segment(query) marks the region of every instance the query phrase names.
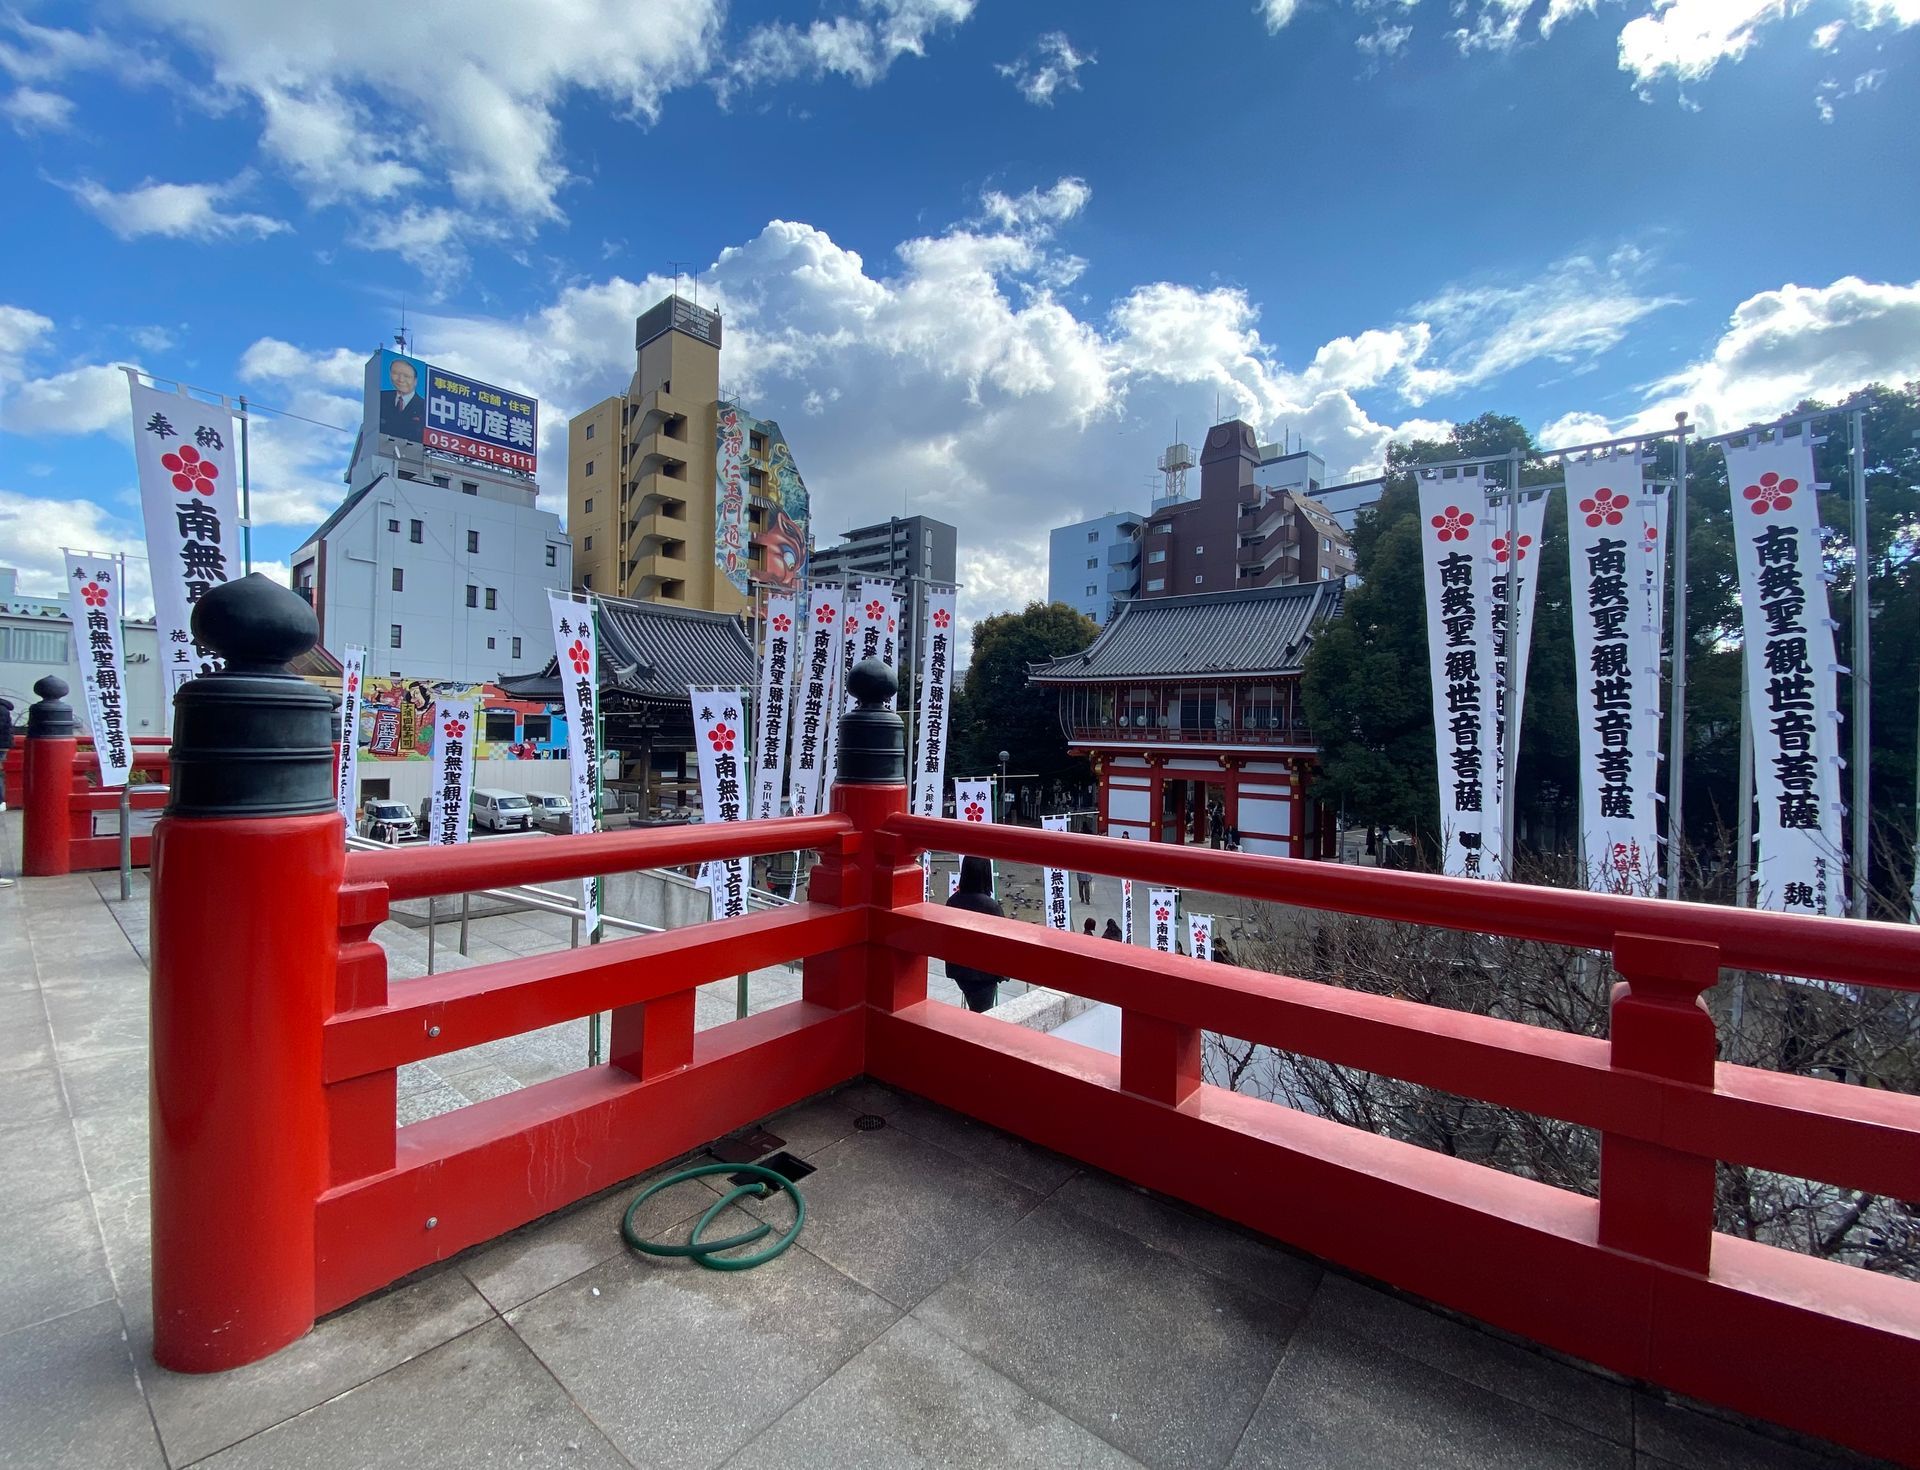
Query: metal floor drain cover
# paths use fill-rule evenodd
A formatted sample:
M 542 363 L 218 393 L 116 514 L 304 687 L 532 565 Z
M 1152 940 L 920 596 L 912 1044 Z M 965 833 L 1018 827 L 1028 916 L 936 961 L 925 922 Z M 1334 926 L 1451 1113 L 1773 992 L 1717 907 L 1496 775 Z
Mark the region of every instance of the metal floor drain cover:
M 882 1116 L 871 1114 L 864 1114 L 857 1117 L 854 1121 L 855 1128 L 860 1131 L 875 1131 L 886 1127 L 886 1121 Z

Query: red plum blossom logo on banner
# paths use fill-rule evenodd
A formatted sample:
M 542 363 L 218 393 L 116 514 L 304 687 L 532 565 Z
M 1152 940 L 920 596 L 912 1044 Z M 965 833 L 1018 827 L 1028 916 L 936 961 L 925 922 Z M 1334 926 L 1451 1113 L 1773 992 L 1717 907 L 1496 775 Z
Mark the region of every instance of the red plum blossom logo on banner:
M 784 634 L 790 632 L 792 626 L 791 619 L 783 613 L 775 616 L 772 620 L 772 628 L 775 633 Z
M 466 731 L 466 725 L 458 719 L 451 719 L 443 727 L 443 732 L 446 738 L 450 740 L 459 739 L 463 737 Z
M 1798 481 L 1791 477 L 1784 477 L 1770 470 L 1761 476 L 1758 482 L 1745 487 L 1742 493 L 1744 498 L 1750 502 L 1750 509 L 1756 514 L 1764 514 L 1774 510 L 1785 511 L 1792 507 L 1791 495 L 1799 489 Z
M 846 617 L 845 624 L 845 631 L 849 636 L 856 632 L 858 628 L 858 615 L 850 614 Z
M 576 674 L 586 674 L 590 668 L 591 653 L 589 647 L 582 641 L 576 640 L 568 650 L 568 658 Z
M 1579 503 L 1579 507 L 1589 527 L 1616 526 L 1622 523 L 1624 512 L 1629 503 L 1627 495 L 1603 486 L 1590 498 L 1583 498 Z
M 964 809 L 962 815 L 964 820 L 970 822 L 983 822 L 986 814 L 984 807 L 977 802 L 969 802 Z
M 1449 505 L 1442 513 L 1431 518 L 1431 522 L 1438 532 L 1438 540 L 1444 543 L 1456 540 L 1465 541 L 1470 533 L 1469 528 L 1474 524 L 1475 518 L 1471 512 L 1461 510 L 1458 506 Z
M 951 622 L 951 615 L 943 608 L 935 611 L 933 615 L 933 622 L 936 629 L 944 630 L 948 628 Z
M 723 722 L 716 724 L 709 733 L 709 738 L 717 753 L 731 752 L 735 747 L 737 732 Z
M 1643 525 L 1642 549 L 1650 551 L 1656 544 L 1659 538 L 1659 531 L 1657 526 L 1651 524 Z
M 211 496 L 215 493 L 215 484 L 218 474 L 218 465 L 202 458 L 195 448 L 183 445 L 176 451 L 161 456 L 161 464 L 172 474 L 172 483 L 176 489 Z
M 1508 538 L 1500 537 L 1491 542 L 1496 562 L 1505 563 L 1508 559 Z M 1524 563 L 1534 539 L 1529 535 L 1520 535 L 1518 539 L 1518 549 L 1517 560 Z
M 869 621 L 877 623 L 885 614 L 886 610 L 881 602 L 876 600 L 868 603 L 865 608 L 865 614 Z
M 96 608 L 104 606 L 108 599 L 108 592 L 96 583 L 90 582 L 81 589 L 81 596 L 88 607 Z
M 816 621 L 824 627 L 832 625 L 838 616 L 837 611 L 829 604 L 822 604 L 816 608 L 815 613 Z

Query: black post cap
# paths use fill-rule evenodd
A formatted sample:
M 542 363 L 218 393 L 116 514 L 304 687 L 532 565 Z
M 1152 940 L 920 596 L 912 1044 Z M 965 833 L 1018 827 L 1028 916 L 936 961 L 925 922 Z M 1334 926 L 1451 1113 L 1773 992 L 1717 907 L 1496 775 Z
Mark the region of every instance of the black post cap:
M 33 692 L 40 698 L 27 709 L 26 734 L 28 738 L 67 738 L 77 735 L 77 726 L 73 709 L 64 700 L 71 688 L 65 680 L 55 675 L 47 675 L 35 682 Z
M 851 784 L 903 784 L 906 776 L 905 727 L 897 712 L 884 706 L 897 693 L 898 683 L 894 670 L 878 658 L 866 658 L 854 666 L 847 679 L 847 689 L 858 702 L 856 708 L 841 718 L 837 742 L 836 780 Z
M 285 663 L 316 645 L 319 630 L 312 607 L 286 587 L 257 572 L 214 589 L 193 608 L 192 631 L 196 643 L 224 659 L 227 667 L 192 679 L 175 693 L 169 815 L 196 817 L 306 815 L 333 810 L 332 699 L 326 691 L 286 671 Z

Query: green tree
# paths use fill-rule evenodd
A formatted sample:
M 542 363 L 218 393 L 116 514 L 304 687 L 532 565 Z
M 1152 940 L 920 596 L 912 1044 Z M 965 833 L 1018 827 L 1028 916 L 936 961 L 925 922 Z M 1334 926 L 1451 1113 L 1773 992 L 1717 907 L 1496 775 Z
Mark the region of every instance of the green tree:
M 1065 604 L 1034 601 L 1019 613 L 1000 613 L 973 625 L 971 660 L 953 708 L 949 769 L 961 775 L 984 775 L 996 769 L 998 750 L 1008 750 L 1013 770 L 1036 773 L 1043 779 L 1088 779 L 1085 761 L 1068 755 L 1054 691 L 1028 685 L 1029 666 L 1083 650 L 1100 634 L 1098 624 Z

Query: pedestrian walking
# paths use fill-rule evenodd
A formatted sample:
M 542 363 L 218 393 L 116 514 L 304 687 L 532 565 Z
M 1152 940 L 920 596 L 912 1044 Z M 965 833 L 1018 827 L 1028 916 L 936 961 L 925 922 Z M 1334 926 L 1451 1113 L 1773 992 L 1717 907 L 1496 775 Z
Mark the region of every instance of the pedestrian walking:
M 1092 879 L 1090 874 L 1076 871 L 1075 876 L 1078 888 L 1079 901 L 1083 904 L 1091 903 L 1091 889 Z
M 1083 934 L 1089 937 L 1094 936 L 1096 931 L 1096 919 L 1092 916 L 1087 916 L 1083 923 Z
M 1122 941 L 1124 936 L 1120 925 L 1116 919 L 1108 918 L 1101 936 L 1102 938 L 1113 941 Z

